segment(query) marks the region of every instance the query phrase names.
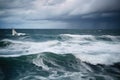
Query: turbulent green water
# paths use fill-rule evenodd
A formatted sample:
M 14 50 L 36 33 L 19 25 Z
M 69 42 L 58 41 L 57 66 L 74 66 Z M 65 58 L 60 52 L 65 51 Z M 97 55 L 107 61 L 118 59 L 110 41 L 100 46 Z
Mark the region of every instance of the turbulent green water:
M 11 30 L 0 30 L 0 80 L 120 80 L 120 31 L 118 30 L 66 30 L 56 30 L 28 30 L 20 29 L 22 30 L 17 30 L 17 32 L 24 33 L 27 35 L 16 36 L 12 36 L 11 34 Z

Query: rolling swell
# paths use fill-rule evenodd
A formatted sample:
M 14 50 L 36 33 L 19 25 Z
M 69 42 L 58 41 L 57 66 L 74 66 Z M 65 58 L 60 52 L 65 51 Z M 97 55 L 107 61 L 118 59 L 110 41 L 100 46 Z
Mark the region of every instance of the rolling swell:
M 120 71 L 119 66 L 120 68 L 120 63 L 117 63 L 113 65 L 100 65 L 102 64 L 93 65 L 89 63 L 83 62 L 79 59 L 74 56 L 75 55 L 69 54 L 57 54 L 49 52 L 45 52 L 41 54 L 39 54 L 29 55 L 17 57 L 11 57 L 5 58 L 1 57 L 0 60 L 0 80 L 81 80 L 79 79 L 88 80 L 119 80 L 120 78 Z

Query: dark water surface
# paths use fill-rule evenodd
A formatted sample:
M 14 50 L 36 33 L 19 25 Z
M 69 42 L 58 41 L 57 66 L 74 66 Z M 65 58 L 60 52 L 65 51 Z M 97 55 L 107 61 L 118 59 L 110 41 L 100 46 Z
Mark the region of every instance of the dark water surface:
M 11 34 L 11 30 L 9 29 L 1 29 L 0 32 L 0 80 L 120 80 L 120 30 L 91 30 L 61 29 L 51 29 L 47 30 L 27 29 L 17 29 L 16 31 L 19 33 L 24 33 L 27 35 L 17 36 L 12 36 Z

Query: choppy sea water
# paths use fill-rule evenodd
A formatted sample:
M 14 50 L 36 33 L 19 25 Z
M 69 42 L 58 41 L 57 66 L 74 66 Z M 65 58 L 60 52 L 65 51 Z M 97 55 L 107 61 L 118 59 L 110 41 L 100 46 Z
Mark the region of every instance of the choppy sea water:
M 0 30 L 0 80 L 120 80 L 120 31 L 118 30 L 66 30 L 56 30 L 58 29 L 50 30 L 28 30 L 20 29 L 22 30 L 17 30 L 15 31 L 27 34 L 23 36 L 12 36 L 11 34 L 11 30 Z

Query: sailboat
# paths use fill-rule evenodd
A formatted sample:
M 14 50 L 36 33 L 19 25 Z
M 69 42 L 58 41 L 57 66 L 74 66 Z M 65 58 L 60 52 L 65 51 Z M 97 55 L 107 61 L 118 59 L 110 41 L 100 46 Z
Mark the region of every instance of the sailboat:
M 17 36 L 18 35 L 16 31 L 14 30 L 16 29 L 12 29 L 12 36 Z
M 27 34 L 24 33 L 19 33 L 15 31 L 17 30 L 13 29 L 12 30 L 12 36 L 23 36 Z

